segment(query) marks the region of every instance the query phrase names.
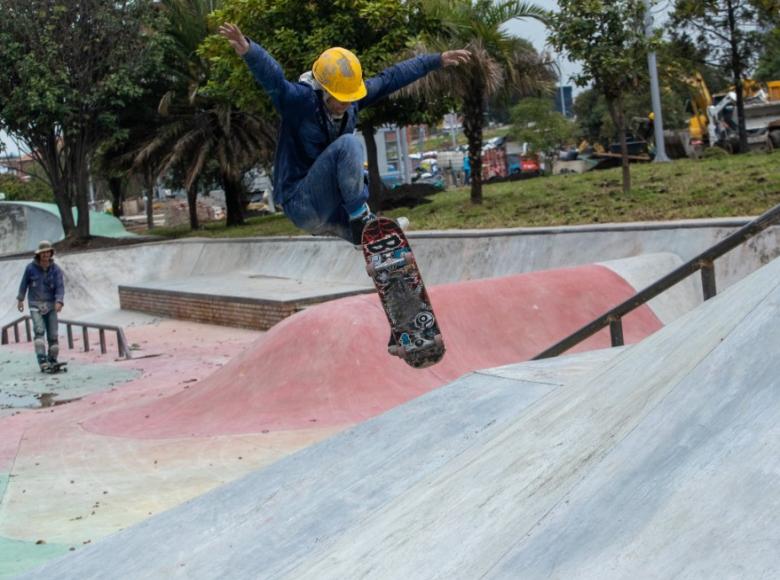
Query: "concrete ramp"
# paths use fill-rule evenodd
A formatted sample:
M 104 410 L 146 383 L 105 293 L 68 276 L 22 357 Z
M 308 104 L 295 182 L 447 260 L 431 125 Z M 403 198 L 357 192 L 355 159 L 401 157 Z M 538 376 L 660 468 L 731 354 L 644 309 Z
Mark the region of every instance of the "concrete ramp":
M 275 464 L 31 573 L 34 578 L 103 578 L 109 569 L 112 576 L 126 578 L 595 578 L 775 578 L 780 576 L 780 454 L 780 360 L 774 351 L 780 342 L 780 261 L 776 260 L 714 299 L 635 346 L 618 351 L 588 353 L 590 365 L 564 358 L 473 374 Z
M 635 293 L 635 288 L 607 266 L 593 265 L 431 287 L 430 294 L 448 350 L 442 362 L 423 370 L 414 369 L 385 351 L 390 330 L 376 294 L 351 297 L 312 307 L 280 323 L 259 339 L 254 347 L 188 392 L 160 401 L 107 414 L 84 423 L 85 429 L 105 435 L 144 438 L 197 437 L 354 425 L 474 370 L 528 359 Z M 662 322 L 646 305 L 625 318 L 626 342 L 637 341 L 662 327 Z M 610 346 L 607 329 L 579 346 L 580 351 Z
M 52 204 L 39 204 L 15 202 L 0 202 L 0 255 L 34 251 L 41 240 L 56 242 L 64 238 L 63 231 L 59 216 L 59 214 L 38 206 L 47 206 Z

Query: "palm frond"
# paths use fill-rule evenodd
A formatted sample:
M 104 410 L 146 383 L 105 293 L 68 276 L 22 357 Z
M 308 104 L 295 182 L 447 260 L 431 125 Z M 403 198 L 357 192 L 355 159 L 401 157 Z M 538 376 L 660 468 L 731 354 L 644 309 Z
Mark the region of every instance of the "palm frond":
M 205 146 L 200 149 L 186 172 L 184 185 L 185 189 L 189 191 L 202 174 L 205 166 L 211 153 L 211 147 Z

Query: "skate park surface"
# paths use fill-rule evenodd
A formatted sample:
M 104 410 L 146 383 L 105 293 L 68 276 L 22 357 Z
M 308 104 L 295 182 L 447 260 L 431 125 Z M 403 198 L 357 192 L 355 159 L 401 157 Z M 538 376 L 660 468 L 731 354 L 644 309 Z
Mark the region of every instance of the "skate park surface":
M 9 578 L 27 571 L 32 578 L 147 577 L 519 577 L 609 577 L 634 575 L 712 577 L 707 571 L 735 569 L 734 577 L 776 576 L 769 540 L 776 534 L 778 493 L 763 489 L 778 477 L 769 415 L 778 416 L 776 403 L 763 333 L 776 305 L 776 266 L 774 229 L 719 265 L 719 297 L 703 305 L 693 278 L 625 320 L 627 348 L 612 349 L 604 332 L 567 358 L 521 363 L 726 235 L 737 223 L 719 222 L 517 231 L 416 234 L 411 238 L 450 348 L 443 365 L 417 372 L 385 354 L 387 324 L 372 294 L 352 296 L 305 309 L 264 333 L 153 317 L 117 309 L 116 286 L 125 283 L 189 283 L 283 278 L 316 287 L 321 280 L 367 287 L 359 253 L 326 240 L 302 239 L 225 242 L 190 241 L 59 256 L 69 280 L 68 316 L 122 324 L 134 349 L 131 361 L 66 350 L 72 371 L 30 394 L 30 345 L 3 347 L 0 401 L 18 401 L 0 412 L 0 572 Z M 24 260 L 1 261 L 3 304 L 11 303 Z M 49 407 L 30 409 L 30 400 L 50 391 Z M 731 485 L 744 496 L 732 503 L 719 498 Z

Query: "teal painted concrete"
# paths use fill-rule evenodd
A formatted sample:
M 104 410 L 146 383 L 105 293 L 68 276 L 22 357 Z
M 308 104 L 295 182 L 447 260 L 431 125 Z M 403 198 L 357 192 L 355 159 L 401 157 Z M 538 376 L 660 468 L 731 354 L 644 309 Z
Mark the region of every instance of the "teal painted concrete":
M 14 540 L 0 536 L 0 579 L 10 579 L 45 562 L 50 559 L 64 554 L 70 551 L 71 546 L 43 543 L 39 544 L 35 542 Z
M 31 344 L 29 353 L 16 349 L 7 349 L 0 351 L 0 410 L 43 407 L 82 397 L 92 393 L 108 389 L 136 378 L 141 372 L 131 369 L 125 369 L 110 365 L 69 363 L 68 372 L 51 375 L 39 372 Z M 67 354 L 59 360 L 69 360 Z
M 138 235 L 131 232 L 126 231 L 120 220 L 111 215 L 105 213 L 90 211 L 90 234 L 98 236 L 118 238 L 123 237 L 132 237 Z M 56 215 L 59 219 L 61 216 L 58 206 L 54 204 L 35 202 L 13 202 L 19 204 L 37 208 Z M 74 220 L 78 220 L 78 208 L 72 208 Z
M 43 543 L 39 544 L 35 541 L 25 541 L 15 540 L 0 536 L 0 579 L 11 578 L 37 566 L 41 565 L 50 559 L 63 554 L 69 550 L 70 546 Z M 9 479 L 9 474 L 5 472 L 0 472 L 0 502 L 2 501 Z

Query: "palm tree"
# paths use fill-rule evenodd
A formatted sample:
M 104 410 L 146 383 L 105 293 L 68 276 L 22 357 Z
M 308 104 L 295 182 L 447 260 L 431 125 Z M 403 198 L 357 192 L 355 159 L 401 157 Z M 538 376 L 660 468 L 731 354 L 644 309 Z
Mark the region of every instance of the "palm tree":
M 199 181 L 213 160 L 220 181 L 224 191 L 227 208 L 226 225 L 239 225 L 243 223 L 243 213 L 241 176 L 247 169 L 272 152 L 275 138 L 273 128 L 268 122 L 256 115 L 238 110 L 228 104 L 212 102 L 208 99 L 195 98 L 192 103 L 173 108 L 165 101 L 161 107 L 163 122 L 154 136 L 136 153 L 134 162 L 137 168 L 154 164 L 156 175 L 163 175 L 177 167 L 183 174 L 183 184 L 187 192 L 191 227 L 196 230 L 199 226 L 196 201 Z
M 239 225 L 243 223 L 242 185 L 241 178 L 243 173 L 258 162 L 268 164 L 275 146 L 275 126 L 258 115 L 238 110 L 229 103 L 212 97 L 202 91 L 208 79 L 208 62 L 198 54 L 198 47 L 209 34 L 207 16 L 214 7 L 214 0 L 163 0 L 161 7 L 168 20 L 167 33 L 173 42 L 170 74 L 176 86 L 162 97 L 159 106 L 159 124 L 154 134 L 137 148 L 134 155 L 134 165 L 136 169 L 152 167 L 156 176 L 164 175 L 176 168 L 182 176 L 187 194 L 191 228 L 199 228 L 196 200 L 199 182 L 212 165 L 216 167 L 217 176 L 224 190 L 227 208 L 226 225 Z
M 448 91 L 461 103 L 464 132 L 468 140 L 468 153 L 471 166 L 471 202 L 477 204 L 482 202 L 481 158 L 482 134 L 485 113 L 491 100 L 523 95 L 537 95 L 551 90 L 556 77 L 554 64 L 549 55 L 537 53 L 529 43 L 508 33 L 502 26 L 515 19 L 532 18 L 545 22 L 549 13 L 528 2 L 480 0 L 428 0 L 425 4 L 427 14 L 443 24 L 438 33 L 424 40 L 423 50 L 445 50 L 457 47 L 466 47 L 471 53 L 471 61 L 465 65 L 443 69 L 439 74 L 428 76 L 415 88 L 434 93 Z

